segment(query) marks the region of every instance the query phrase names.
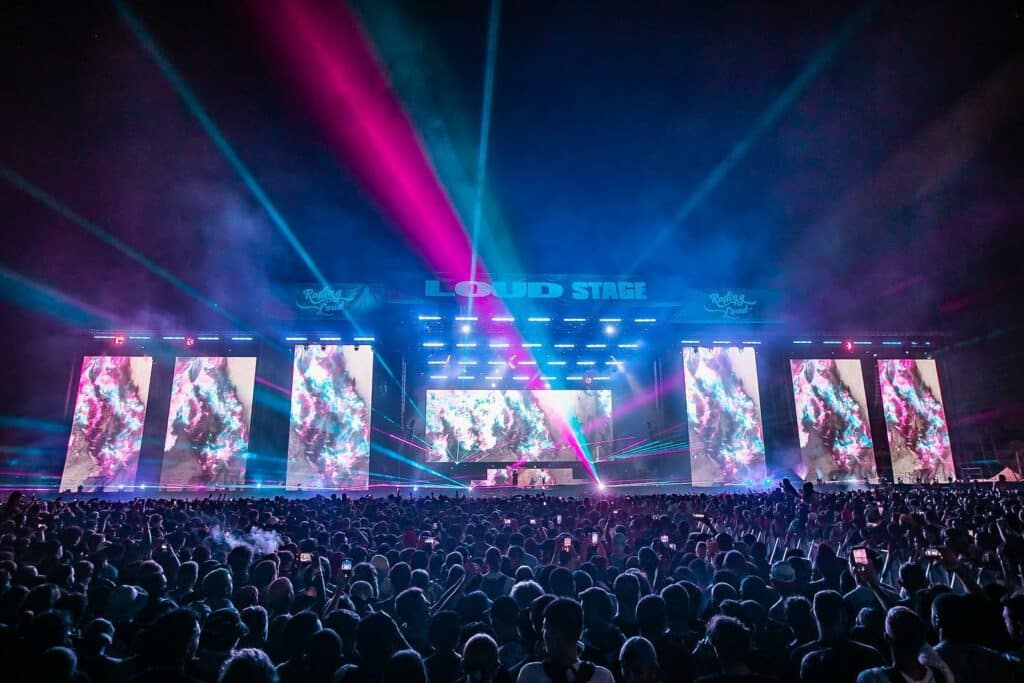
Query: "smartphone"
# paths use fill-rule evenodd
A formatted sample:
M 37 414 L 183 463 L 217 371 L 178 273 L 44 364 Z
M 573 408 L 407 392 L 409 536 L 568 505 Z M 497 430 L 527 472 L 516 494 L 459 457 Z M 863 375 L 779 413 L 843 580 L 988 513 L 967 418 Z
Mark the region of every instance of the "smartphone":
M 971 538 L 975 538 L 975 533 L 976 533 L 974 529 L 968 529 L 968 534 Z
M 529 522 L 531 526 L 536 526 L 537 522 L 536 518 L 530 518 Z
M 597 546 L 599 542 L 599 536 L 598 532 L 592 532 L 591 535 L 591 544 L 595 546 Z
M 667 544 L 669 541 L 669 537 L 670 536 L 662 534 L 660 538 L 662 544 Z
M 432 529 L 436 531 L 438 528 L 438 523 L 434 522 L 432 525 Z
M 560 525 L 562 524 L 562 519 L 563 519 L 561 514 L 557 515 L 556 516 L 556 523 Z
M 507 526 L 511 525 L 512 521 L 511 518 L 505 518 L 504 520 L 504 524 Z
M 299 562 L 304 564 L 308 564 L 312 562 L 313 557 L 312 553 L 307 552 L 303 552 L 299 554 Z
M 693 513 L 692 515 L 693 519 L 699 521 L 703 521 L 707 518 L 706 514 L 702 513 Z
M 159 550 L 166 552 L 168 549 L 168 545 L 166 542 L 162 542 L 159 546 Z
M 677 549 L 677 545 L 674 543 L 669 543 L 668 548 L 669 546 L 670 551 L 675 552 Z
M 565 537 L 563 540 L 563 549 L 567 551 L 571 550 L 572 546 L 572 539 L 569 537 Z
M 940 549 L 936 547 L 927 547 L 924 552 L 924 557 L 931 559 L 942 559 L 942 553 Z
M 854 567 L 857 571 L 861 571 L 870 564 L 870 560 L 869 560 L 866 547 L 856 547 L 852 549 L 852 556 Z

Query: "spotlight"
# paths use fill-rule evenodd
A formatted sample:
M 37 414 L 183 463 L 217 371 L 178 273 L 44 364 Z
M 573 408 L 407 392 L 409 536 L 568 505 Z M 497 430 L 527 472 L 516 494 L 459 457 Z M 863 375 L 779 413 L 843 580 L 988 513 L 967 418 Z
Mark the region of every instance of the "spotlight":
M 767 478 L 764 480 L 764 484 L 766 488 L 770 488 L 772 485 L 772 480 L 771 478 Z
M 185 343 L 186 347 L 190 347 L 194 346 L 195 342 L 195 338 L 190 336 L 185 338 Z
M 611 336 L 616 333 L 616 326 L 609 324 L 605 326 L 604 331 L 606 335 Z
M 854 350 L 854 344 L 852 340 L 845 340 L 843 343 L 843 347 L 846 351 L 851 352 Z
M 463 334 L 469 334 L 471 331 L 471 327 L 468 323 L 461 325 L 461 330 Z
M 144 483 L 139 485 L 140 490 L 144 490 L 143 491 L 146 489 L 146 485 Z
M 118 335 L 114 337 L 114 344 L 118 346 L 124 345 L 126 340 L 124 336 L 122 335 Z
M 262 488 L 262 484 L 261 482 L 257 482 L 255 485 L 257 489 L 261 489 Z
M 599 482 L 598 485 L 598 489 L 602 491 L 606 490 L 607 487 L 606 486 L 603 482 Z

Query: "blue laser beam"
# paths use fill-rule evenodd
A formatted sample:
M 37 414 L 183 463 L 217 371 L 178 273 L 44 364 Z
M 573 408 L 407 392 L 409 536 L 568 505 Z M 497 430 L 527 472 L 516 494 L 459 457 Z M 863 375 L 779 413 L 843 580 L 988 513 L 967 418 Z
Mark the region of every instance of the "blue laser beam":
M 844 22 L 838 33 L 821 49 L 812 58 L 762 114 L 757 119 L 748 133 L 733 146 L 725 157 L 715 165 L 709 173 L 687 198 L 669 221 L 661 227 L 656 235 L 647 245 L 627 272 L 634 273 L 641 263 L 655 251 L 663 240 L 677 227 L 686 220 L 703 201 L 722 181 L 735 166 L 742 161 L 750 150 L 782 117 L 826 68 L 854 34 L 865 25 L 880 5 L 879 0 L 872 0 L 866 3 Z
M 477 246 L 483 214 L 483 208 L 486 180 L 486 173 L 492 108 L 501 11 L 501 0 L 492 0 L 490 6 L 487 50 L 481 119 L 480 136 L 477 159 L 476 190 L 474 199 L 471 234 L 471 249 L 470 280 L 475 282 L 477 267 Z M 471 312 L 473 302 L 471 298 L 466 309 Z

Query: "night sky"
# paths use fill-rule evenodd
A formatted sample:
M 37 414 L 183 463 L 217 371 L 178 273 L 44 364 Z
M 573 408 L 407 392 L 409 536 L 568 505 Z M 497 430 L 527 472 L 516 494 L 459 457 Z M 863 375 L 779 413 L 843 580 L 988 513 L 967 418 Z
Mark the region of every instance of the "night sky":
M 502 12 L 492 115 L 484 235 L 505 257 L 489 266 L 497 274 L 584 273 L 682 276 L 688 285 L 777 289 L 785 318 L 806 329 L 947 330 L 960 345 L 946 354 L 973 449 L 1024 435 L 1020 333 L 1024 267 L 1024 6 L 1019 2 L 505 2 Z M 69 363 L 80 351 L 78 335 L 107 316 L 137 328 L 214 325 L 211 311 L 71 220 L 68 210 L 101 228 L 238 317 L 256 318 L 280 311 L 287 287 L 313 278 L 108 1 L 7 3 L 2 11 L 0 164 L 61 202 L 48 206 L 0 176 L 2 353 L 11 370 L 0 391 L 0 415 L 62 421 Z M 326 143 L 322 120 L 298 94 L 294 76 L 268 38 L 270 6 L 257 2 L 134 2 L 129 3 L 329 280 L 385 282 L 389 272 L 427 274 L 427 268 L 343 157 Z M 464 222 L 470 210 L 459 198 L 474 187 L 490 3 L 364 0 L 351 5 Z M 691 207 L 687 203 L 732 150 L 736 162 Z M 74 311 L 55 306 L 39 285 L 78 300 Z M 0 443 L 30 445 L 34 436 L 1 429 Z M 814 76 L 787 101 L 786 87 L 811 66 Z

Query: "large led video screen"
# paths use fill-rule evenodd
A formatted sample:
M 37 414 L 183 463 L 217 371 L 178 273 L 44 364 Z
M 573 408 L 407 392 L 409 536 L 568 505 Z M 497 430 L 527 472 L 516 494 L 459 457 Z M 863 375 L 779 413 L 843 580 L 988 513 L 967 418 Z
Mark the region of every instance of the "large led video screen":
M 296 347 L 294 357 L 286 481 L 287 488 L 315 488 L 366 489 L 368 485 L 373 366 L 374 354 L 370 346 L 311 345 Z
M 860 359 L 806 359 L 790 361 L 801 456 L 801 463 L 796 473 L 804 479 L 843 480 L 851 478 L 875 480 L 877 475 L 873 445 L 870 430 L 866 393 Z
M 916 481 L 919 476 L 924 482 L 943 481 L 955 474 L 948 430 L 935 360 L 902 358 L 878 360 L 878 367 L 881 395 L 893 468 L 893 477 L 908 482 Z
M 449 390 L 433 389 L 427 391 L 426 440 L 429 445 L 426 461 L 435 463 L 576 461 L 578 457 L 569 439 L 581 437 L 593 461 L 603 459 L 612 436 L 612 396 L 610 390 Z
M 79 486 L 89 492 L 134 484 L 142 441 L 153 359 L 149 357 L 86 356 L 83 360 L 66 460 L 59 490 L 75 489 Z
M 197 486 L 211 484 L 233 485 L 244 483 L 249 440 L 256 367 L 256 357 L 178 357 L 175 362 L 160 482 L 164 486 Z
M 766 473 L 765 455 L 755 352 L 752 348 L 688 348 L 684 348 L 684 380 L 687 409 L 692 483 L 699 486 L 727 484 L 752 484 L 763 480 Z

